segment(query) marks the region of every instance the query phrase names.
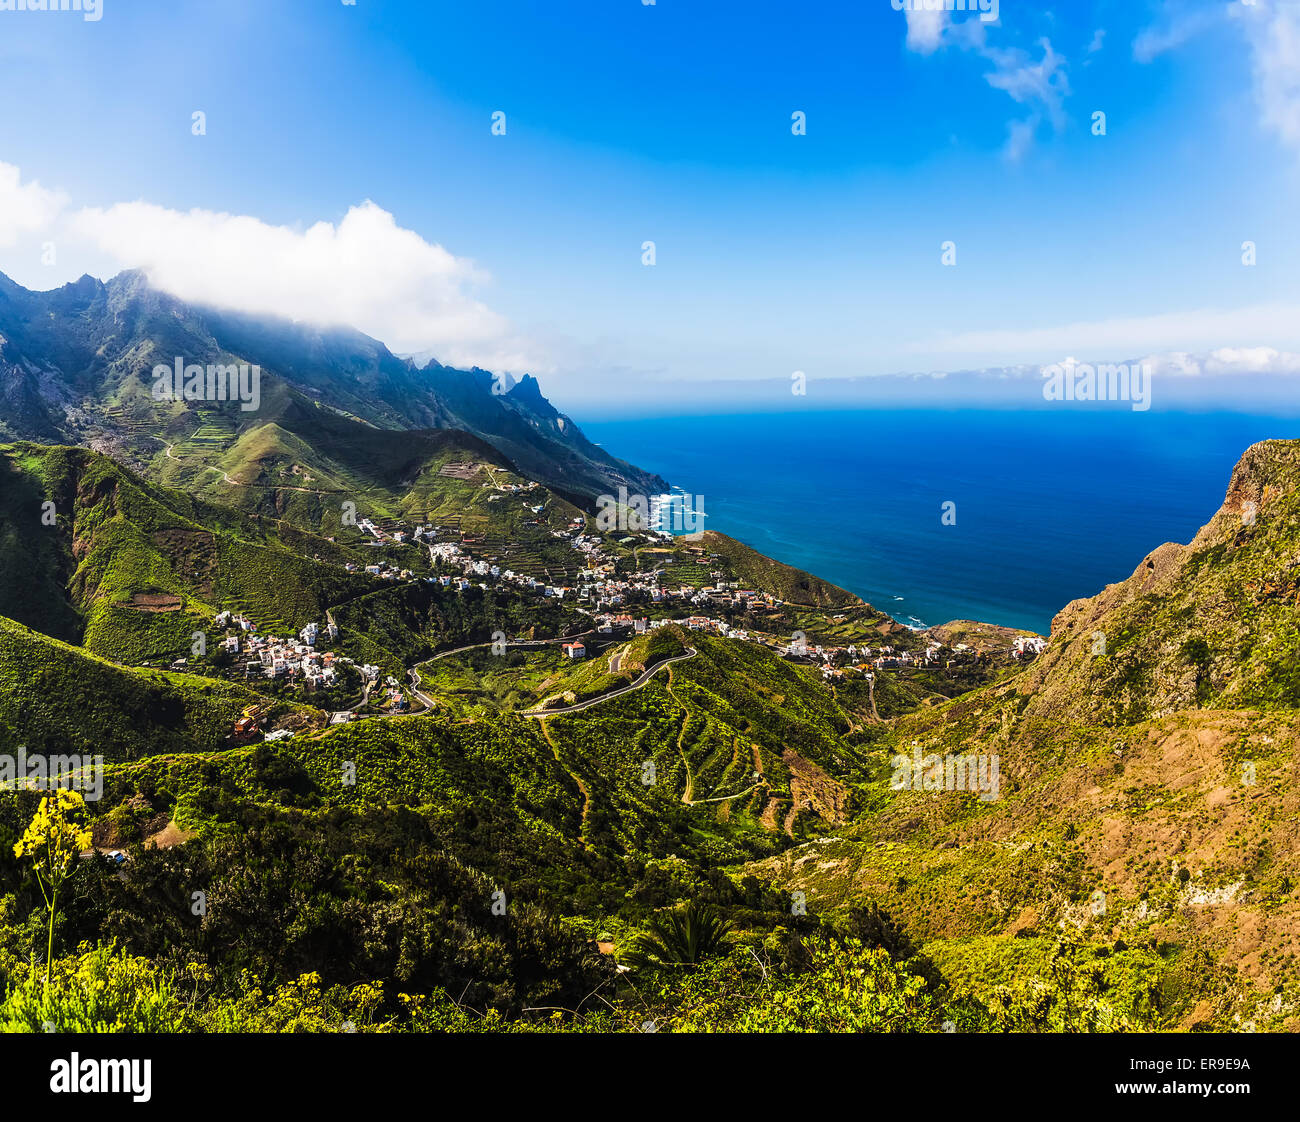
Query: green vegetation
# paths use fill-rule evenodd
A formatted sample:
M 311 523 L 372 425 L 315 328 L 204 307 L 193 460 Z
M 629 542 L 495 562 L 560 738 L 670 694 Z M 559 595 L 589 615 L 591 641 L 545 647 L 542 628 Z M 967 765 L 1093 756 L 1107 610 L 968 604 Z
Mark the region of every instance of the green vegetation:
M 118 666 L 0 617 L 0 750 L 12 753 L 19 745 L 40 753 L 102 754 L 109 760 L 135 759 L 148 754 L 176 751 L 211 751 L 223 747 L 234 723 L 244 708 L 261 700 L 255 692 L 211 678 Z
M 682 908 L 651 916 L 646 929 L 634 936 L 622 957 L 632 965 L 664 967 L 697 966 L 725 950 L 731 924 L 710 906 L 691 901 Z
M 425 549 L 368 538 L 341 518 L 341 495 L 359 487 L 360 516 L 439 523 L 451 539 L 545 583 L 577 581 L 582 555 L 552 530 L 578 517 L 569 498 L 527 482 L 479 438 L 430 431 L 399 442 L 330 407 L 285 400 L 274 424 L 243 430 L 217 411 L 188 417 L 164 469 L 173 482 L 233 500 L 228 507 L 150 482 L 105 457 L 79 449 L 17 444 L 0 448 L 0 749 L 104 755 L 104 789 L 59 867 L 69 880 L 53 904 L 23 836 L 48 804 L 21 784 L 0 792 L 0 1026 L 33 1031 L 47 1023 L 101 1031 L 640 1031 L 1097 1031 L 1297 1027 L 1300 868 L 1288 838 L 1297 718 L 1296 528 L 1300 523 L 1300 451 L 1275 441 L 1246 453 L 1224 508 L 1189 547 L 1163 546 L 1126 582 L 1062 612 L 1047 652 L 1026 666 L 985 657 L 1006 635 L 963 620 L 949 631 L 977 650 L 962 663 L 836 678 L 759 642 L 728 638 L 679 620 L 644 634 L 598 626 L 590 599 L 543 597 L 513 586 L 446 588 Z M 768 591 L 730 623 L 779 637 L 801 630 L 814 642 L 920 643 L 867 605 L 714 534 L 697 543 L 620 543 L 606 575 L 662 567 L 667 581 Z M 239 612 L 275 636 L 332 618 L 340 629 L 334 650 L 404 684 L 414 668 L 430 711 L 398 717 L 373 697 L 361 720 L 330 725 L 324 708 L 363 706 L 355 667 L 341 692 L 299 695 L 296 685 L 234 680 L 225 654 L 190 655 L 181 674 L 141 665 L 183 657 L 220 610 Z M 917 757 L 996 760 L 998 791 L 897 781 Z M 588 657 L 492 642 L 583 635 Z M 392 581 L 357 572 L 380 558 L 410 572 Z M 653 610 L 633 597 L 616 609 L 638 618 Z
M 842 608 L 860 605 L 861 601 L 850 593 L 816 577 L 766 557 L 750 547 L 712 531 L 704 531 L 699 542 L 704 553 L 721 558 L 744 586 L 769 590 L 778 598 L 797 605 Z

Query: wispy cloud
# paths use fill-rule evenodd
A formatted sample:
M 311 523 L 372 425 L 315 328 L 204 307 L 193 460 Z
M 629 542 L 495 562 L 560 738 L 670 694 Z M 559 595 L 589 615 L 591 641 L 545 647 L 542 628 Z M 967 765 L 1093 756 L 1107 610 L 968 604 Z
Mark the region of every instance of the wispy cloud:
M 1007 138 L 1003 151 L 1005 158 L 1012 163 L 1019 163 L 1032 146 L 1040 120 L 1035 114 L 1027 119 L 1009 121 Z
M 1050 42 L 1045 38 L 1039 41 L 1043 56 L 1035 62 L 1027 52 L 1017 48 L 1005 49 L 985 48 L 982 53 L 995 67 L 985 76 L 990 86 L 1007 93 L 1014 101 L 1032 110 L 1027 118 L 1009 123 L 1007 144 L 1003 152 L 1011 162 L 1018 162 L 1030 145 L 1044 116 L 1058 132 L 1065 124 L 1063 101 L 1070 93 L 1064 58 L 1053 50 Z
M 1063 71 L 1064 59 L 1053 50 L 1049 41 L 1043 38 L 1039 43 L 1043 53 L 1042 58 L 1035 63 L 1026 52 L 1019 49 L 1002 50 L 989 48 L 984 53 L 996 68 L 985 76 L 990 85 L 1007 93 L 1017 103 L 1042 107 L 1052 121 L 1058 125 L 1063 122 L 1062 99 L 1070 92 Z
M 1260 4 L 1240 6 L 1234 13 L 1243 23 L 1252 54 L 1252 67 L 1256 96 L 1260 106 L 1264 126 L 1290 147 L 1300 150 L 1300 5 L 1271 3 L 1263 0 Z
M 1223 18 L 1227 5 L 1207 5 L 1199 0 L 1194 3 L 1183 0 L 1165 0 L 1156 19 L 1135 37 L 1132 48 L 1134 59 L 1141 63 L 1148 63 L 1163 54 L 1179 47 Z
M 1063 100 L 1070 94 L 1066 61 L 1044 37 L 1037 42 L 1042 54 L 1037 59 L 1020 47 L 997 47 L 988 42 L 988 24 L 976 16 L 954 22 L 951 11 L 939 8 L 934 10 L 907 10 L 906 46 L 917 53 L 928 55 L 947 45 L 964 52 L 974 52 L 993 66 L 984 76 L 990 86 L 1005 93 L 1029 111 L 1026 117 L 1010 120 L 1003 154 L 1011 163 L 1019 162 L 1032 146 L 1041 124 L 1046 119 L 1057 131 L 1064 126 Z

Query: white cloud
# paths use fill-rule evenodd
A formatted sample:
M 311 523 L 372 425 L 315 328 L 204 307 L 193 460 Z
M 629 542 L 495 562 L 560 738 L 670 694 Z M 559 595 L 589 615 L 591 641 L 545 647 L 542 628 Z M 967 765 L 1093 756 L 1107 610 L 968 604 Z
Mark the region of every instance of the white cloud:
M 431 349 L 451 363 L 477 363 L 499 369 L 519 369 L 529 364 L 510 339 L 508 323 L 471 294 L 472 287 L 485 279 L 472 263 L 398 225 L 394 216 L 371 201 L 352 207 L 337 225 L 320 221 L 304 230 L 269 225 L 254 217 L 199 210 L 180 212 L 144 202 L 120 203 L 106 209 L 88 208 L 71 217 L 70 232 L 129 267 L 142 267 L 156 286 L 187 301 L 251 312 L 268 312 L 317 324 L 350 324 L 399 351 Z
M 950 26 L 950 15 L 946 10 L 940 8 L 935 10 L 909 9 L 905 10 L 906 24 L 906 44 L 909 49 L 922 54 L 930 54 L 940 46 L 946 29 Z
M 22 182 L 19 167 L 0 162 L 0 248 L 9 249 L 16 245 L 20 239 L 47 230 L 67 203 L 66 196 L 60 192 L 44 188 L 36 181 Z
M 270 225 L 255 217 L 194 209 L 184 212 L 141 201 L 72 211 L 66 195 L 23 179 L 17 166 L 0 163 L 0 248 L 12 250 L 21 264 L 37 260 L 30 242 L 46 238 L 56 243 L 60 274 L 70 279 L 88 265 L 97 272 L 143 268 L 153 285 L 184 300 L 241 311 L 277 315 L 314 324 L 351 326 L 373 336 L 398 352 L 431 350 L 445 363 L 515 372 L 547 373 L 553 368 L 536 354 L 533 342 L 520 338 L 505 319 L 480 300 L 474 291 L 488 279 L 472 262 L 398 224 L 393 215 L 369 200 L 350 209 L 338 223 L 320 221 L 304 229 Z M 54 279 L 49 269 L 23 273 L 14 279 L 47 288 Z
M 961 361 L 1004 364 L 1014 362 L 1040 363 L 1048 356 L 1071 353 L 1098 356 L 1188 352 L 1215 353 L 1224 361 L 1241 356 L 1261 357 L 1275 347 L 1300 349 L 1300 305 L 1278 303 L 1235 309 L 1202 309 L 1149 316 L 1127 317 L 1026 329 L 998 328 L 958 333 L 907 345 L 906 352 L 930 356 L 937 366 L 944 356 L 961 356 Z
M 1245 22 L 1246 35 L 1251 48 L 1256 97 L 1260 104 L 1264 126 L 1293 148 L 1300 148 L 1300 6 L 1263 3 L 1253 6 L 1243 6 L 1238 14 Z
M 1204 364 L 1201 358 L 1187 352 L 1167 352 L 1162 354 L 1153 354 L 1142 357 L 1138 362 L 1150 366 L 1155 373 L 1164 375 L 1187 376 L 1195 377 L 1203 373 Z
M 1269 347 L 1248 347 L 1244 348 L 1219 348 L 1202 359 L 1202 372 L 1211 375 L 1230 373 L 1249 373 L 1292 374 L 1300 370 L 1300 354 L 1279 350 Z

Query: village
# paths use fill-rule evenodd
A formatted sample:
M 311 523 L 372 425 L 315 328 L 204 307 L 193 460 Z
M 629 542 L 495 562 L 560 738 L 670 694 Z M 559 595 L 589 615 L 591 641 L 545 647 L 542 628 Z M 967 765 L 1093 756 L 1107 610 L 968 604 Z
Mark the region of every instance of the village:
M 556 585 L 504 568 L 496 560 L 473 556 L 470 535 L 460 535 L 460 541 L 440 541 L 441 528 L 433 524 L 383 529 L 367 519 L 357 525 L 383 544 L 425 546 L 437 574 L 423 579 L 452 590 L 507 588 L 544 598 L 573 601 L 577 610 L 592 617 L 597 633 L 611 635 L 618 630 L 635 636 L 670 623 L 740 641 L 755 642 L 775 649 L 783 657 L 821 666 L 824 679 L 911 668 L 949 669 L 982 658 L 982 654 L 963 642 L 948 646 L 930 638 L 922 651 L 886 644 L 875 647 L 863 644 L 830 645 L 810 644 L 797 635 L 787 642 L 768 634 L 733 626 L 725 616 L 784 606 L 784 602 L 768 593 L 740 588 L 738 582 L 724 580 L 720 570 L 710 573 L 714 583 L 704 587 L 664 585 L 664 568 L 620 574 L 616 558 L 606 552 L 604 538 L 587 532 L 585 519 L 574 517 L 566 530 L 550 530 L 552 537 L 566 541 L 583 560 L 575 583 Z M 1029 661 L 1042 652 L 1047 640 L 1035 635 L 1020 635 L 1003 653 L 1013 661 Z M 412 570 L 385 563 L 366 566 L 367 573 L 388 580 L 415 579 Z M 568 659 L 586 658 L 587 646 L 577 641 L 561 648 Z M 674 614 L 655 617 L 628 612 L 628 608 L 654 608 Z M 655 531 L 644 535 L 647 542 L 661 542 L 667 535 Z M 636 540 L 625 536 L 620 545 Z
M 624 573 L 604 538 L 588 531 L 586 520 L 575 516 L 564 529 L 550 529 L 549 535 L 576 553 L 575 579 L 554 583 L 504 567 L 502 558 L 485 556 L 482 536 L 432 524 L 362 519 L 356 524 L 374 546 L 427 551 L 431 575 L 419 576 L 413 567 L 385 558 L 363 566 L 348 560 L 344 570 L 391 582 L 423 581 L 451 592 L 505 590 L 547 601 L 570 602 L 574 611 L 590 619 L 590 629 L 564 643 L 557 640 L 507 640 L 507 645 L 559 642 L 563 659 L 578 662 L 613 643 L 673 624 L 692 631 L 765 646 L 783 658 L 818 668 L 824 680 L 874 676 L 878 671 L 920 669 L 950 671 L 991 657 L 960 641 L 949 646 L 930 636 L 917 644 L 813 643 L 798 631 L 788 638 L 734 623 L 737 616 L 753 620 L 758 613 L 783 609 L 785 602 L 769 593 L 743 588 L 719 569 L 710 570 L 711 585 L 667 584 L 667 566 Z M 373 664 L 361 663 L 330 648 L 339 638 L 339 629 L 329 612 L 323 622 L 309 622 L 292 637 L 260 632 L 257 624 L 239 612 L 224 609 L 212 621 L 221 635 L 215 648 L 216 664 L 247 681 L 258 679 L 273 696 L 316 695 L 330 713 L 330 723 L 424 711 L 433 703 L 419 690 L 419 673 L 409 669 L 410 683 L 402 683 Z M 996 654 L 1010 662 L 1034 659 L 1045 648 L 1045 638 L 1022 634 Z M 652 531 L 616 539 L 619 546 L 643 542 L 661 547 L 672 536 Z M 236 723 L 236 737 L 260 732 L 260 710 Z M 492 483 L 503 496 L 537 486 Z M 266 733 L 268 740 L 292 735 L 284 730 Z M 189 659 L 177 658 L 171 668 L 184 670 Z M 719 562 L 718 555 L 702 554 L 704 561 Z
M 411 704 L 408 694 L 392 675 L 380 682 L 381 669 L 325 648 L 325 643 L 338 640 L 339 629 L 330 619 L 323 625 L 310 621 L 292 638 L 260 633 L 257 624 L 241 614 L 222 610 L 213 619 L 214 628 L 224 633 L 216 646 L 217 665 L 244 679 L 266 679 L 280 687 L 299 687 L 308 694 L 327 693 L 333 697 L 355 698 L 355 707 L 331 712 L 331 723 L 341 723 L 356 719 L 356 709 L 373 706 L 397 713 L 409 711 Z M 170 668 L 183 671 L 191 660 L 178 657 Z M 272 740 L 288 733 L 270 733 L 267 738 Z M 247 731 L 237 725 L 236 733 Z
M 734 623 L 737 616 L 753 621 L 755 614 L 783 609 L 784 602 L 770 593 L 743 588 L 719 569 L 711 569 L 709 585 L 668 584 L 666 565 L 626 573 L 602 536 L 588 532 L 586 519 L 575 516 L 564 529 L 549 529 L 549 535 L 576 553 L 575 577 L 555 583 L 505 567 L 503 558 L 485 556 L 482 536 L 426 522 L 411 526 L 400 520 L 359 519 L 357 526 L 373 546 L 427 551 L 430 575 L 420 577 L 412 566 L 386 558 L 362 565 L 348 560 L 343 568 L 389 582 L 423 581 L 451 592 L 506 590 L 544 600 L 572 603 L 573 610 L 591 619 L 587 643 L 578 635 L 559 645 L 563 659 L 576 662 L 624 637 L 640 636 L 669 624 L 725 638 L 764 645 L 783 658 L 818 668 L 824 680 L 864 677 L 871 681 L 878 671 L 918 669 L 949 671 L 989 658 L 962 641 L 949 646 L 928 635 L 923 644 L 813 643 L 798 631 L 788 638 Z M 245 680 L 261 679 L 273 694 L 302 691 L 327 703 L 332 724 L 370 716 L 397 715 L 425 710 L 431 702 L 419 691 L 419 673 L 412 671 L 407 685 L 369 665 L 330 649 L 340 636 L 332 616 L 305 624 L 294 637 L 266 634 L 243 614 L 228 610 L 217 613 L 213 626 L 222 633 L 216 648 L 218 663 Z M 1029 660 L 1040 654 L 1047 641 L 1038 636 L 1020 635 L 1000 655 L 1011 661 Z M 672 536 L 654 531 L 617 539 L 618 545 L 662 544 Z M 494 483 L 494 499 L 537 486 Z M 258 731 L 259 722 L 247 713 L 236 733 Z M 184 669 L 188 659 L 178 658 L 172 669 Z M 702 554 L 702 561 L 719 562 L 718 555 Z M 268 739 L 291 735 L 282 731 L 267 733 Z

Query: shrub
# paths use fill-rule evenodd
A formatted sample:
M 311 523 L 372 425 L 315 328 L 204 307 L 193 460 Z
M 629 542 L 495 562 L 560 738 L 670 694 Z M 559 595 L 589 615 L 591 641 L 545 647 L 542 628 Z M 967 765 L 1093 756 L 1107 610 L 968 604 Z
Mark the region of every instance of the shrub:
M 122 954 L 111 944 L 91 949 L 85 944 L 78 955 L 60 958 L 53 963 L 48 986 L 39 970 L 32 967 L 25 978 L 12 983 L 0 1007 L 0 1032 L 112 1033 L 175 1032 L 182 1029 L 183 1012 L 169 977 L 157 973 L 146 959 Z

